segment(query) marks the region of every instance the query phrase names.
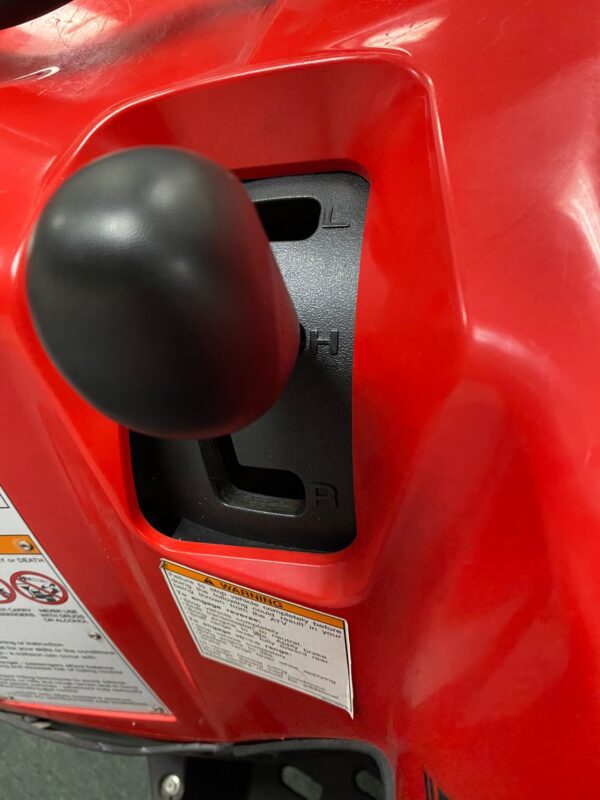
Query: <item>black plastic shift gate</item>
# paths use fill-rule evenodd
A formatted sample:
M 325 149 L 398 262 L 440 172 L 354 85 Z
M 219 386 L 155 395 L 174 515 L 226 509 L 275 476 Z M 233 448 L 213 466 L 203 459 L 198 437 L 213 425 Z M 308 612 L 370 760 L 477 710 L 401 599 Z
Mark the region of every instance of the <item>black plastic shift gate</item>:
M 262 417 L 233 435 L 205 441 L 162 440 L 131 432 L 131 447 L 135 482 L 141 509 L 150 523 L 164 533 L 180 539 L 331 552 L 350 544 L 355 534 L 352 462 L 352 423 L 351 400 L 355 310 L 360 255 L 369 187 L 364 179 L 349 173 L 334 173 L 250 181 L 245 186 L 257 208 L 303 327 L 301 350 L 290 381 L 274 406 Z

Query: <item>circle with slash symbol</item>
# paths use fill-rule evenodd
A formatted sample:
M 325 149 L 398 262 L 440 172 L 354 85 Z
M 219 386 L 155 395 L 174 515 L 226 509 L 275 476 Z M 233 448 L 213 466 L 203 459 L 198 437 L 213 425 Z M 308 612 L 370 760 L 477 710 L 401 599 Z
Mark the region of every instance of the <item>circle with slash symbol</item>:
M 25 571 L 21 571 L 13 574 L 10 580 L 13 588 L 21 595 L 35 602 L 47 605 L 61 605 L 69 598 L 66 589 L 54 579 L 40 573 Z
M 10 603 L 14 601 L 16 597 L 16 593 L 12 586 L 0 579 L 0 604 L 6 604 Z

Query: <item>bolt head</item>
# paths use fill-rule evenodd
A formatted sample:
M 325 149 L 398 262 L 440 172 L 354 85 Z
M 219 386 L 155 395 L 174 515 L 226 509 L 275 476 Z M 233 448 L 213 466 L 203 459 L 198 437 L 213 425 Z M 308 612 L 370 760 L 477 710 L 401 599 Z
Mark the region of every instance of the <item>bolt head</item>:
M 183 794 L 183 780 L 175 773 L 164 776 L 161 782 L 160 787 L 161 796 L 167 800 L 179 800 Z
M 33 546 L 29 541 L 25 540 L 19 540 L 15 543 L 19 549 L 24 552 L 29 552 L 33 550 Z

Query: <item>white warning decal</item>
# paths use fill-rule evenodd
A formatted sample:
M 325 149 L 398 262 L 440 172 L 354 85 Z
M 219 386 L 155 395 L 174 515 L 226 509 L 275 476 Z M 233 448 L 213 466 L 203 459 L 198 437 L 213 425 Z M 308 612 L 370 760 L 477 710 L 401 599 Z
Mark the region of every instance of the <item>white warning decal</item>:
M 353 717 L 353 700 L 348 626 L 344 619 L 271 596 L 168 561 L 162 561 L 161 566 L 170 589 L 190 632 L 203 656 L 308 694 L 347 710 Z
M 67 706 L 82 708 L 150 713 L 169 713 L 167 709 L 144 682 L 92 618 L 54 566 L 7 497 L 0 490 L 0 699 L 36 704 Z

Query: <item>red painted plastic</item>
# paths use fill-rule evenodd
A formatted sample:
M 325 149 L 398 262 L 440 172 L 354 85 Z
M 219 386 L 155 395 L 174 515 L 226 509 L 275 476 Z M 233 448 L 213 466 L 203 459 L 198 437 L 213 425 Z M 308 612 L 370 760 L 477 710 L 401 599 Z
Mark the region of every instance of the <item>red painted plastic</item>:
M 352 2 L 345 0 L 192 0 L 80 0 L 29 24 L 0 32 L 0 420 L 0 483 L 85 604 L 174 714 L 172 718 L 43 708 L 52 718 L 163 739 L 221 741 L 298 737 L 351 737 L 372 742 L 385 752 L 397 773 L 399 798 L 423 799 L 423 768 L 452 800 L 561 800 L 600 793 L 600 431 L 600 202 L 598 198 L 598 11 L 588 1 L 456 0 Z M 190 146 L 248 177 L 314 170 L 356 169 L 371 181 L 358 299 L 353 399 L 357 537 L 352 547 L 334 555 L 310 555 L 173 542 L 150 528 L 135 505 L 125 434 L 79 399 L 52 368 L 35 337 L 23 294 L 26 234 L 51 189 L 78 164 L 112 149 L 143 142 Z M 357 718 L 316 700 L 204 659 L 197 653 L 158 571 L 163 556 L 349 619 Z

